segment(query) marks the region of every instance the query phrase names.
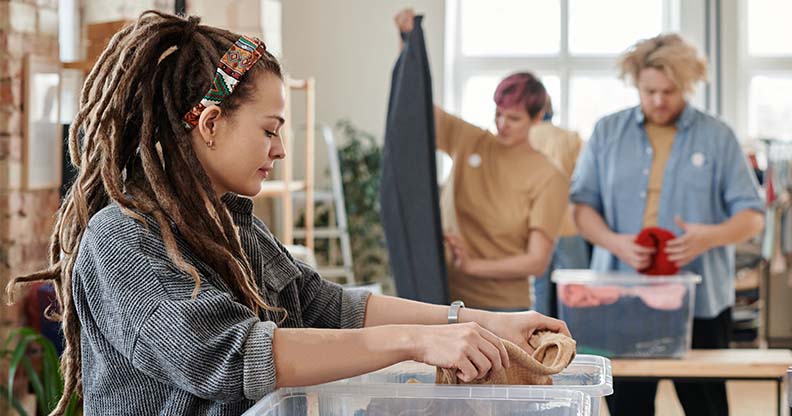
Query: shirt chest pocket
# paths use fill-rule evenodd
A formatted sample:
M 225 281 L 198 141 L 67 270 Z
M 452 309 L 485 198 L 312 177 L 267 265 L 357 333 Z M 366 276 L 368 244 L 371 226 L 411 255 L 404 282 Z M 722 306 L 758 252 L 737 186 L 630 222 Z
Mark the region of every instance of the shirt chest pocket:
M 716 166 L 713 157 L 703 152 L 693 152 L 691 155 L 679 161 L 676 168 L 679 173 L 677 177 L 681 179 L 681 184 L 686 188 L 697 191 L 710 192 L 717 187 L 715 183 L 716 177 L 714 173 Z
M 262 282 L 258 283 L 264 285 L 270 291 L 277 293 L 281 292 L 284 288 L 290 284 L 301 275 L 300 269 L 284 255 L 280 253 L 262 265 L 260 272 Z

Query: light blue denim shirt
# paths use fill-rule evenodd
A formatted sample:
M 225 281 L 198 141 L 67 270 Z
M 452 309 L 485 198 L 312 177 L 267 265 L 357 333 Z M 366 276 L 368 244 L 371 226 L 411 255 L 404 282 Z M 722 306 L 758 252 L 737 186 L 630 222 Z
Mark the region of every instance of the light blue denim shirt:
M 688 103 L 676 123 L 678 131 L 664 172 L 657 226 L 670 230 L 678 236 L 683 234 L 673 220 L 678 215 L 688 223 L 719 224 L 742 210 L 749 209 L 762 212 L 764 205 L 755 177 L 732 130 L 723 122 L 694 108 Z M 597 123 L 591 137 L 577 163 L 570 190 L 572 203 L 589 205 L 600 213 L 609 227 L 616 233 L 635 234 L 642 230 L 648 180 L 653 156 L 653 151 L 643 127 L 644 117 L 641 107 L 637 106 L 605 117 Z M 701 275 L 703 280 L 696 289 L 695 316 L 699 318 L 713 318 L 726 308 L 734 304 L 735 294 L 734 245 L 710 249 L 682 269 Z M 595 271 L 634 270 L 602 247 L 595 247 L 591 266 Z

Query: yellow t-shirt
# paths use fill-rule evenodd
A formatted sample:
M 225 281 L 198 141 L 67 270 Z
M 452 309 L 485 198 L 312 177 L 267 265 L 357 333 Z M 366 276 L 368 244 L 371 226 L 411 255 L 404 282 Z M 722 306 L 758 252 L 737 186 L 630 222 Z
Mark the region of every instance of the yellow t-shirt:
M 528 147 L 508 147 L 500 143 L 491 133 L 443 112 L 436 127 L 437 147 L 450 155 L 454 161 L 453 172 L 453 198 L 442 198 L 442 211 L 454 210 L 459 231 L 474 258 L 496 259 L 527 253 L 530 232 L 539 230 L 552 240 L 556 239 L 568 201 L 569 180 L 553 163 L 542 154 Z M 468 306 L 488 308 L 527 308 L 531 307 L 529 276 L 515 279 L 488 279 L 468 276 L 455 269 L 451 258 L 447 256 L 450 298 L 463 300 Z M 452 200 L 454 207 L 447 207 Z
M 662 187 L 665 168 L 670 155 L 677 129 L 675 125 L 665 126 L 646 122 L 644 126 L 647 136 L 653 150 L 653 159 L 649 173 L 644 214 L 643 227 L 657 226 L 660 204 L 660 198 Z
M 531 128 L 529 135 L 529 140 L 532 147 L 546 156 L 559 167 L 570 181 L 583 143 L 578 133 L 574 131 L 568 130 L 555 126 L 550 123 L 543 123 Z M 566 212 L 559 231 L 559 236 L 564 237 L 576 236 L 578 233 L 574 223 L 572 212 L 572 204 L 568 204 Z

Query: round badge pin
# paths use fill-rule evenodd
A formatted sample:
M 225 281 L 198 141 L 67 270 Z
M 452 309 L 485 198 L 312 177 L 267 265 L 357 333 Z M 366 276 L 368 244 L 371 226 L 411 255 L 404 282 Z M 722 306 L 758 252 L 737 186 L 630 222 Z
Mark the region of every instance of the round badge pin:
M 481 164 L 482 160 L 481 161 L 481 157 L 479 154 L 473 153 L 468 158 L 468 165 L 474 168 L 478 168 Z
M 700 167 L 704 165 L 705 161 L 705 157 L 702 153 L 698 152 L 697 152 L 692 155 L 691 159 L 691 163 L 696 167 Z

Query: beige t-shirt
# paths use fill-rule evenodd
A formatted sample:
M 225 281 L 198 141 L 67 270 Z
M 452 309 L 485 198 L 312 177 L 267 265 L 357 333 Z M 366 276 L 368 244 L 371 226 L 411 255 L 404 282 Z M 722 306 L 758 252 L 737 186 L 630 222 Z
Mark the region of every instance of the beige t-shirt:
M 507 147 L 500 143 L 491 133 L 443 112 L 436 127 L 438 148 L 448 153 L 454 161 L 452 176 L 453 198 L 441 197 L 441 209 L 446 213 L 450 208 L 455 212 L 459 232 L 467 244 L 473 258 L 496 259 L 527 253 L 530 232 L 538 229 L 552 240 L 556 239 L 567 204 L 569 180 L 553 163 L 542 154 L 527 147 Z M 529 276 L 515 279 L 488 279 L 469 276 L 455 269 L 451 257 L 447 255 L 451 299 L 461 299 L 469 306 L 488 308 L 527 308 L 531 307 Z M 453 201 L 453 207 L 447 207 Z
M 538 125 L 531 128 L 529 135 L 529 140 L 532 147 L 545 155 L 571 180 L 577 159 L 582 148 L 583 142 L 577 132 L 561 128 L 547 122 Z M 572 212 L 572 204 L 569 203 L 562 223 L 559 232 L 559 237 L 568 237 L 577 235 L 578 233 L 574 223 Z
M 647 136 L 653 150 L 653 158 L 649 174 L 646 196 L 646 201 L 643 224 L 644 227 L 657 226 L 660 204 L 660 198 L 662 187 L 665 168 L 670 155 L 677 129 L 675 125 L 665 126 L 646 122 L 644 126 Z

